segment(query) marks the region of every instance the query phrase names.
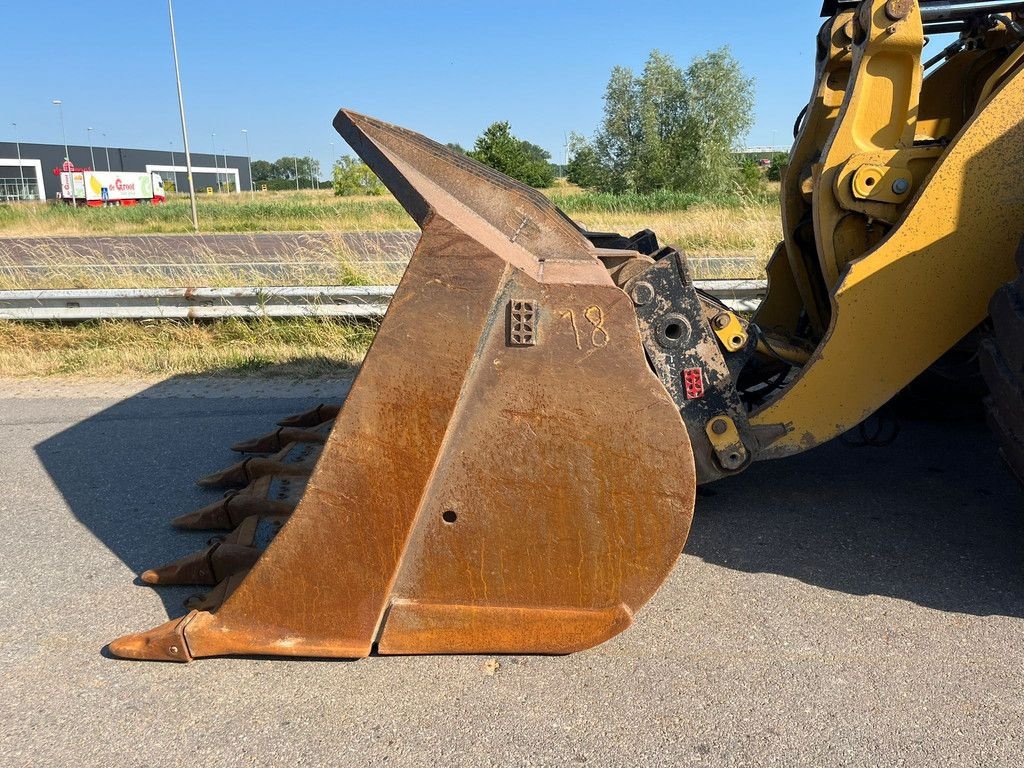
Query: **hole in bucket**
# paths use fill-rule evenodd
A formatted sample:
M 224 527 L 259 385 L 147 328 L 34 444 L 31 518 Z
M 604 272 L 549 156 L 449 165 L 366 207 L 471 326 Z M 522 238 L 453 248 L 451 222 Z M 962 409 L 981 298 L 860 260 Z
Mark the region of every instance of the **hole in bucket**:
M 677 323 L 670 323 L 665 328 L 664 333 L 666 337 L 671 340 L 679 340 L 682 336 L 683 330 L 681 325 Z
M 457 521 L 458 517 L 457 512 L 450 510 L 446 510 L 448 511 L 443 512 L 442 517 L 443 521 L 448 524 L 453 524 Z

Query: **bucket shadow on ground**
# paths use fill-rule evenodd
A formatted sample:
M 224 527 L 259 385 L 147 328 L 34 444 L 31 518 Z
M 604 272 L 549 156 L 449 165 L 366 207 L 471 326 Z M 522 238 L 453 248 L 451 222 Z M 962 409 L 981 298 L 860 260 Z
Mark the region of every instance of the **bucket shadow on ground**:
M 229 450 L 232 443 L 272 431 L 278 419 L 322 402 L 336 401 L 348 387 L 347 381 L 325 382 L 322 395 L 302 386 L 303 394 L 291 395 L 289 381 L 274 377 L 272 368 L 259 380 L 245 380 L 175 377 L 105 409 L 35 446 L 37 455 L 74 515 L 135 574 L 203 548 L 210 537 L 221 532 L 178 531 L 169 525 L 171 518 L 217 500 L 224 491 L 198 488 L 196 479 L 238 461 L 241 457 Z M 156 590 L 170 617 L 184 615 L 183 602 L 188 596 L 206 591 L 207 587 L 162 587 Z M 136 578 L 136 588 L 151 589 Z M 126 580 L 125 590 L 134 587 Z
M 984 423 L 907 422 L 896 443 L 886 448 L 853 448 L 838 441 L 790 459 L 756 465 L 743 475 L 713 486 L 710 494 L 700 497 L 687 553 L 714 564 L 746 572 L 780 574 L 823 588 L 859 595 L 876 594 L 907 600 L 933 609 L 979 615 L 1024 616 L 1024 498 L 1001 462 Z M 278 418 L 324 402 L 337 401 L 348 385 L 338 382 L 325 384 L 323 394 L 289 391 L 287 384 L 268 387 L 257 381 L 234 385 L 182 377 L 164 382 L 93 415 L 36 446 L 38 456 L 76 517 L 136 574 L 202 548 L 211 534 L 173 530 L 168 520 L 216 499 L 219 492 L 199 489 L 194 480 L 238 460 L 228 447 L 235 441 L 270 431 Z M 199 588 L 161 588 L 158 592 L 170 616 L 183 615 L 182 601 Z

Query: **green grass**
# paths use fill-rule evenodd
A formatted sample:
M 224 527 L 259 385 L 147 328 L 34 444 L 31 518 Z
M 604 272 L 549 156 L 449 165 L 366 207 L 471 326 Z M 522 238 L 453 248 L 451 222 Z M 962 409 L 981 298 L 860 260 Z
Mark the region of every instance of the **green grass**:
M 227 320 L 206 323 L 106 321 L 73 325 L 0 323 L 0 377 L 62 376 L 112 378 L 164 377 L 182 374 L 219 374 L 235 376 L 286 375 L 304 377 L 336 373 L 359 362 L 374 335 L 374 326 L 346 324 L 327 319 Z M 166 205 L 98 209 L 46 204 L 0 205 L 0 289 L 47 288 L 106 288 L 304 284 L 358 285 L 391 282 L 395 273 L 356 260 L 341 238 L 294 253 L 287 274 L 268 277 L 261 271 L 219 264 L 215 254 L 199 250 L 182 268 L 139 268 L 139 246 L 126 237 L 116 252 L 86 253 L 67 247 L 62 235 L 120 235 L 191 232 L 188 199 L 175 198 Z M 697 278 L 762 277 L 763 265 L 781 237 L 777 186 L 757 195 L 737 195 L 714 200 L 673 192 L 612 196 L 561 186 L 546 192 L 556 204 L 589 229 L 630 234 L 648 227 L 657 232 L 661 241 L 687 251 Z M 199 213 L 203 232 L 321 231 L 325 232 L 413 230 L 415 225 L 392 197 L 337 198 L 329 192 L 306 191 L 238 195 L 201 196 Z M 3 237 L 39 237 L 35 255 L 40 268 L 28 269 L 5 251 Z M 371 257 L 386 262 L 402 260 L 392 242 L 370 236 L 360 250 L 380 251 Z
M 306 318 L 302 319 L 254 320 L 229 319 L 213 322 L 173 321 L 144 322 L 120 321 L 93 321 L 74 324 L 44 323 L 0 323 L 0 377 L 15 378 L 56 376 L 86 378 L 163 377 L 185 374 L 223 375 L 236 377 L 276 375 L 300 378 L 333 374 L 350 369 L 361 361 L 376 331 L 375 324 L 344 322 L 328 319 Z
M 554 192 L 549 197 L 556 205 L 570 215 L 595 213 L 608 214 L 631 214 L 684 212 L 695 206 L 709 206 L 734 209 L 749 205 L 778 204 L 777 190 L 767 189 L 757 193 L 726 195 L 712 197 L 666 190 L 642 194 L 638 193 L 616 194 L 584 191 L 573 194 Z
M 200 195 L 197 201 L 202 232 L 354 231 L 415 230 L 415 224 L 393 197 L 337 197 L 328 191 L 259 193 L 254 199 L 249 195 Z M 188 233 L 192 231 L 189 201 L 184 197 L 173 197 L 165 205 L 103 208 L 78 208 L 57 204 L 0 204 L 0 236 L 52 236 L 71 235 Z M 683 213 L 696 206 L 736 209 L 746 206 L 778 205 L 778 190 L 770 186 L 759 192 L 710 197 L 664 190 L 651 193 L 614 195 L 561 186 L 546 191 L 551 200 L 569 215 L 607 214 L 626 216 L 674 212 Z
M 197 205 L 202 232 L 259 232 L 282 231 L 373 231 L 403 229 L 415 229 L 415 224 L 393 197 L 337 197 L 329 192 L 306 191 L 270 193 L 230 195 L 199 195 Z M 174 196 L 164 204 L 101 208 L 75 207 L 54 203 L 0 204 L 0 235 L 21 237 L 74 235 L 187 233 L 192 231 L 190 204 L 187 197 Z

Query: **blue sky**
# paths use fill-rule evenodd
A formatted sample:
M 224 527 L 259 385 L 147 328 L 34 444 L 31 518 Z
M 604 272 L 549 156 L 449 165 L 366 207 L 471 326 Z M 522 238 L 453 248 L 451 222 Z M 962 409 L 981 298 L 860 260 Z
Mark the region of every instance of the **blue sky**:
M 192 149 L 209 153 L 215 131 L 217 151 L 244 155 L 243 127 L 248 129 L 253 157 L 271 159 L 287 154 L 312 154 L 328 166 L 334 141 L 338 154 L 349 151 L 330 124 L 341 105 L 420 131 L 442 142 L 456 141 L 466 146 L 493 120 L 510 120 L 515 134 L 546 147 L 560 161 L 566 132 L 592 133 L 600 121 L 604 87 L 614 64 L 640 69 L 650 50 L 658 47 L 683 64 L 705 51 L 728 43 L 748 74 L 756 78 L 757 120 L 747 144 L 787 144 L 793 120 L 810 92 L 820 0 L 744 4 L 741 14 L 705 0 L 638 0 L 584 3 L 524 2 L 320 2 L 252 0 L 176 0 L 175 13 Z M 109 0 L 99 3 L 2 0 L 2 16 L 5 28 L 4 73 L 0 78 L 1 138 L 14 139 L 13 121 L 22 141 L 60 142 L 60 130 L 54 98 L 63 99 L 69 144 L 85 144 L 89 125 L 98 146 L 104 131 L 111 145 L 179 149 L 181 142 L 165 1 Z

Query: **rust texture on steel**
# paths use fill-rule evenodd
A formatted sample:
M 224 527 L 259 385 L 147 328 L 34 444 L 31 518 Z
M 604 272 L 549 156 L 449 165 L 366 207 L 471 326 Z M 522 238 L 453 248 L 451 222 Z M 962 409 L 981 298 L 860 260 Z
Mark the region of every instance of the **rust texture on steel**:
M 184 617 L 110 644 L 117 657 L 182 661 L 227 653 L 352 658 L 370 654 L 469 653 L 567 653 L 596 645 L 622 631 L 667 577 L 686 542 L 695 494 L 694 462 L 683 419 L 647 363 L 631 301 L 612 281 L 592 245 L 544 196 L 412 132 L 343 110 L 334 125 L 417 220 L 423 236 L 341 412 L 307 415 L 287 425 L 302 428 L 337 415 L 299 505 L 254 565 L 231 575 Z M 185 565 L 212 562 L 205 550 Z M 244 564 L 245 551 L 237 551 L 231 569 Z M 280 477 L 280 456 L 267 472 Z

